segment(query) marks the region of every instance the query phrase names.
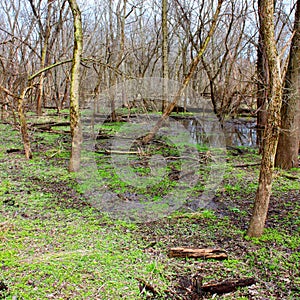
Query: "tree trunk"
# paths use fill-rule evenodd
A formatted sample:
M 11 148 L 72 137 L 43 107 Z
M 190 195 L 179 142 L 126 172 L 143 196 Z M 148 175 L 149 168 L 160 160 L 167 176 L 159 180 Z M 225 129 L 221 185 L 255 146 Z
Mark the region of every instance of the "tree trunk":
M 118 62 L 118 66 L 120 63 L 120 68 L 122 73 L 121 78 L 122 76 L 122 82 L 126 81 L 125 80 L 125 74 L 126 70 L 125 65 L 125 32 L 126 16 L 126 12 L 127 0 L 123 0 L 123 6 L 121 19 L 120 24 L 120 50 Z M 123 84 L 122 86 L 122 103 L 124 107 L 128 107 L 128 117 L 129 119 L 130 111 L 130 107 L 127 102 L 126 92 Z
M 298 0 L 296 9 L 294 25 L 294 35 L 292 40 L 288 65 L 285 81 L 285 87 L 283 93 L 283 100 L 281 112 L 281 128 L 275 162 L 275 166 L 285 169 L 289 169 L 294 167 L 298 167 L 298 156 L 300 137 L 300 84 L 299 86 L 300 71 L 299 67 L 300 63 L 300 1 Z
M 168 95 L 168 80 L 169 76 L 168 57 L 168 28 L 167 17 L 168 1 L 166 0 L 162 0 L 162 68 L 163 86 L 163 90 L 162 109 L 162 113 L 164 113 L 166 108 Z
M 73 57 L 71 75 L 70 98 L 70 125 L 72 141 L 71 158 L 70 156 L 69 171 L 71 172 L 75 172 L 79 170 L 80 166 L 80 159 L 82 139 L 82 131 L 80 117 L 79 101 L 80 77 L 80 67 L 81 57 L 83 45 L 83 40 L 82 27 L 81 14 L 78 6 L 76 0 L 68 0 L 73 15 L 74 33 L 74 42 Z
M 255 200 L 254 208 L 247 234 L 249 237 L 257 237 L 262 235 L 267 215 L 272 184 L 272 180 L 274 165 L 276 150 L 279 136 L 280 116 L 280 111 L 282 103 L 282 83 L 279 57 L 277 53 L 276 44 L 274 33 L 274 9 L 273 0 L 263 0 L 260 2 L 261 6 L 261 32 L 263 36 L 264 45 L 266 52 L 266 57 L 268 64 L 268 75 L 270 80 L 268 88 L 268 99 L 267 122 L 263 138 L 264 138 L 264 142 L 262 152 L 262 157 L 259 180 L 259 184 Z
M 260 28 L 259 32 L 259 36 L 257 52 L 257 74 L 258 78 L 257 85 L 257 110 L 258 108 L 257 117 L 257 144 L 259 148 L 259 152 L 262 153 L 263 143 L 263 135 L 264 131 L 267 121 L 267 110 L 268 90 L 267 88 L 269 83 L 268 68 L 265 47 L 265 43 L 263 39 L 263 35 Z M 258 8 L 259 22 L 262 23 L 261 1 L 263 0 L 258 0 Z
M 50 24 L 51 12 L 52 2 L 53 1 L 49 0 L 47 2 L 47 15 L 45 28 L 44 32 L 40 33 L 42 34 L 42 38 L 41 45 L 42 43 L 41 60 L 41 64 L 40 69 L 41 69 L 45 68 L 47 59 L 47 55 L 51 29 Z M 37 115 L 41 116 L 42 112 L 42 106 L 44 91 L 44 86 L 45 72 L 41 73 L 40 78 L 38 89 L 37 99 L 36 108 Z
M 21 132 L 24 148 L 25 152 L 25 156 L 27 159 L 31 159 L 32 157 L 32 153 L 30 144 L 30 140 L 28 132 L 26 117 L 24 111 L 24 99 L 26 94 L 28 90 L 28 88 L 25 88 L 21 95 L 21 96 L 18 100 L 18 113 L 20 122 Z

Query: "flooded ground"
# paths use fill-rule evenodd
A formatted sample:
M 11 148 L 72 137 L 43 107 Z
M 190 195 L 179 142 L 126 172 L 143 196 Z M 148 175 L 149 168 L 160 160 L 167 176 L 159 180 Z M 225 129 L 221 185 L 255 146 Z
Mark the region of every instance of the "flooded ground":
M 250 118 L 241 118 L 239 119 L 234 119 L 226 121 L 223 126 L 223 130 L 225 137 L 227 147 L 228 146 L 237 146 L 256 147 L 257 143 L 256 141 L 257 137 L 256 119 L 254 118 L 248 119 Z M 182 123 L 189 131 L 194 140 L 199 144 L 203 144 L 203 125 L 194 118 L 185 118 L 181 120 Z
M 239 146 L 256 147 L 257 143 L 257 136 L 256 119 L 252 118 L 254 119 L 236 119 L 225 122 L 224 131 L 226 139 L 226 144 L 229 146 Z

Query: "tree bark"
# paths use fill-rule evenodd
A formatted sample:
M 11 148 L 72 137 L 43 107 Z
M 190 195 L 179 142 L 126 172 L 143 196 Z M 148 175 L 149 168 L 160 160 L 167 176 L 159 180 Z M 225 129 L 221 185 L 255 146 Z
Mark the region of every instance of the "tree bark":
M 82 131 L 80 117 L 79 101 L 80 77 L 80 66 L 83 44 L 83 37 L 82 28 L 81 13 L 78 6 L 76 0 L 68 0 L 73 15 L 74 35 L 74 40 L 73 57 L 71 73 L 70 100 L 70 126 L 72 141 L 71 158 L 70 156 L 69 171 L 71 172 L 75 172 L 79 170 L 80 166 L 80 159 L 82 139 Z
M 267 112 L 268 90 L 269 79 L 268 72 L 268 65 L 266 55 L 264 36 L 261 31 L 262 30 L 260 27 L 259 33 L 259 37 L 257 51 L 257 74 L 258 78 L 257 85 L 257 110 L 258 108 L 257 115 L 257 144 L 259 148 L 259 152 L 262 153 L 263 143 L 263 135 L 264 131 L 267 121 Z M 258 0 L 258 10 L 259 22 L 261 23 L 263 18 L 261 10 L 261 4 L 262 0 Z
M 26 117 L 24 111 L 24 99 L 27 92 L 29 88 L 25 88 L 22 93 L 21 95 L 22 96 L 18 98 L 18 113 L 20 122 L 21 132 L 23 142 L 25 153 L 25 155 L 26 159 L 30 159 L 32 158 L 32 154 L 30 142 L 30 138 L 29 137 L 27 124 Z
M 300 71 L 299 67 L 300 63 L 300 1 L 298 0 L 296 8 L 294 26 L 294 35 L 292 40 L 288 65 L 287 71 L 285 79 L 283 95 L 283 100 L 281 112 L 281 128 L 275 162 L 275 166 L 285 169 L 289 169 L 294 167 L 298 167 L 298 156 L 300 137 L 300 84 L 299 80 L 300 76 Z
M 42 45 L 41 58 L 41 64 L 40 68 L 42 69 L 46 66 L 47 60 L 47 55 L 51 29 L 50 24 L 51 12 L 52 2 L 53 1 L 49 0 L 47 2 L 47 15 L 44 33 L 42 33 L 42 39 L 41 44 L 44 44 Z M 36 108 L 37 115 L 41 115 L 42 113 L 42 109 L 44 90 L 44 84 L 45 74 L 43 71 L 40 76 L 40 80 L 39 82 L 37 99 Z
M 262 235 L 267 215 L 271 191 L 272 185 L 272 181 L 276 150 L 278 144 L 280 120 L 280 113 L 282 102 L 282 82 L 279 57 L 277 51 L 274 30 L 274 9 L 273 0 L 261 0 L 261 16 L 262 16 L 260 25 L 268 64 L 268 74 L 270 81 L 268 87 L 268 99 L 267 122 L 263 138 L 264 138 L 264 142 L 262 152 L 262 157 L 259 180 L 259 184 L 255 200 L 254 208 L 247 234 L 249 237 L 257 237 Z
M 219 295 L 236 291 L 239 288 L 243 287 L 250 286 L 256 283 L 256 280 L 253 278 L 243 278 L 241 279 L 228 279 L 224 281 L 219 283 L 205 284 L 200 287 L 200 294 L 203 293 L 219 294 Z
M 213 259 L 222 260 L 229 258 L 225 250 L 220 249 L 202 248 L 196 248 L 180 247 L 176 247 L 174 248 L 170 248 L 169 251 L 168 256 L 171 257 L 195 258 Z
M 162 0 L 162 67 L 163 87 L 163 91 L 162 108 L 162 112 L 163 114 L 166 108 L 168 95 L 168 80 L 169 76 L 168 57 L 168 28 L 167 17 L 168 1 L 166 0 Z

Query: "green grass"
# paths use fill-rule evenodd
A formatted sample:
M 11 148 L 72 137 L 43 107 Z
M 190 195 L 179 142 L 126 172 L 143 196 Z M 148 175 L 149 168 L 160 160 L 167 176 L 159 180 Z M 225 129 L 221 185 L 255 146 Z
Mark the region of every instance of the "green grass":
M 158 174 L 164 178 L 157 183 L 154 178 L 136 186 L 126 183 L 106 155 L 96 155 L 97 175 L 89 180 L 79 181 L 96 170 L 92 167 L 80 176 L 67 172 L 70 145 L 65 135 L 32 132 L 32 144 L 36 149 L 33 160 L 26 161 L 21 153 L 6 154 L 8 148 L 22 148 L 19 132 L 0 124 L 2 142 L 0 146 L 0 258 L 1 266 L 0 281 L 6 284 L 10 290 L 0 292 L 0 299 L 63 299 L 146 299 L 140 293 L 137 279 L 141 278 L 155 287 L 160 294 L 156 299 L 164 299 L 166 289 L 176 290 L 180 276 L 190 277 L 197 273 L 202 274 L 204 283 L 223 280 L 227 278 L 255 277 L 259 282 L 251 290 L 268 299 L 297 299 L 296 287 L 300 285 L 299 267 L 299 251 L 300 243 L 299 218 L 300 204 L 296 197 L 299 190 L 299 182 L 278 173 L 274 183 L 274 198 L 270 205 L 267 228 L 260 239 L 245 239 L 245 231 L 257 187 L 258 167 L 234 168 L 235 164 L 254 162 L 260 158 L 255 151 L 250 150 L 237 157 L 229 153 L 223 185 L 219 187 L 215 201 L 216 209 L 206 208 L 191 213 L 180 209 L 167 217 L 151 222 L 132 223 L 123 218 L 116 219 L 92 207 L 85 197 L 85 192 L 99 184 L 114 193 L 138 193 L 158 204 L 167 192 L 176 186 L 177 181 L 166 175 L 158 168 Z M 168 248 L 177 246 L 225 248 L 229 255 L 228 260 L 222 261 L 167 258 Z M 197 200 L 203 191 L 208 168 L 204 163 L 199 169 L 200 182 L 186 190 L 186 195 Z M 177 147 L 163 148 L 150 147 L 151 154 L 160 154 L 166 156 L 177 156 L 185 145 L 181 144 Z M 216 299 L 249 299 L 251 289 L 243 288 L 233 293 L 214 297 Z M 132 172 L 141 179 L 151 175 L 151 167 L 141 162 L 132 167 Z M 169 160 L 165 168 L 167 174 L 172 170 L 180 171 L 182 162 Z M 105 124 L 104 128 L 111 132 L 117 132 L 122 124 Z M 293 169 L 287 173 L 299 177 L 299 169 Z M 94 156 L 84 152 L 83 159 L 88 161 Z M 205 299 L 212 299 L 208 294 Z
M 263 235 L 259 238 L 254 238 L 252 239 L 253 243 L 260 245 L 262 245 L 266 243 L 267 242 L 271 243 L 271 242 L 279 247 L 283 247 L 291 249 L 293 251 L 300 247 L 300 241 L 299 237 L 295 234 L 295 236 L 292 236 L 285 233 L 277 229 L 269 228 L 264 230 L 265 231 Z
M 28 222 L 20 217 L 9 223 L 12 229 L 8 230 L 3 238 L 4 242 L 1 246 L 5 248 L 0 257 L 3 269 L 2 278 L 10 278 L 4 281 L 11 287 L 10 294 L 25 299 L 47 299 L 50 294 L 61 295 L 65 298 L 70 297 L 74 299 L 86 299 L 90 297 L 100 296 L 106 299 L 118 299 L 122 295 L 126 294 L 126 299 L 135 299 L 139 294 L 135 277 L 152 278 L 165 287 L 166 281 L 162 272 L 163 268 L 158 261 L 152 261 L 145 255 L 138 244 L 133 239 L 127 227 L 126 231 L 116 228 L 107 229 L 100 226 L 101 220 L 86 216 L 84 220 L 72 212 L 62 211 L 52 215 L 50 220 Z M 57 215 L 70 215 L 70 219 L 59 220 Z
M 139 297 L 139 293 L 136 278 L 150 279 L 163 287 L 168 283 L 162 271 L 163 267 L 159 261 L 153 260 L 142 251 L 142 246 L 132 237 L 135 226 L 121 222 L 107 224 L 107 218 L 99 218 L 99 214 L 92 209 L 86 208 L 80 211 L 76 209 L 63 209 L 58 206 L 54 195 L 36 192 L 32 192 L 27 198 L 19 203 L 19 207 L 14 208 L 3 206 L 0 222 L 4 228 L 1 238 L 1 248 L 0 259 L 3 271 L 0 278 L 10 287 L 8 299 L 13 296 L 23 299 L 46 299 L 52 296 L 76 299 L 85 299 L 99 297 L 107 299 L 119 299 L 124 294 L 126 299 L 134 299 Z M 20 213 L 12 217 L 16 211 Z M 23 210 L 24 214 L 19 215 Z
M 273 193 L 278 193 L 286 192 L 292 190 L 300 190 L 300 175 L 298 181 L 297 179 L 291 180 L 284 176 L 280 176 L 280 175 L 274 179 L 273 186 L 273 190 L 272 188 Z
M 45 299 L 52 298 L 93 299 L 97 297 L 103 299 L 139 299 L 139 293 L 137 277 L 157 284 L 162 290 L 167 287 L 168 282 L 163 272 L 164 266 L 159 259 L 154 259 L 143 252 L 143 246 L 133 235 L 135 224 L 113 221 L 88 206 L 81 206 L 80 210 L 76 208 L 64 208 L 64 202 L 70 201 L 69 191 L 56 191 L 63 181 L 68 189 L 77 186 L 74 175 L 68 173 L 65 165 L 53 164 L 58 155 L 52 156 L 49 160 L 49 154 L 56 149 L 59 136 L 47 134 L 36 134 L 36 139 L 41 137 L 48 150 L 37 154 L 31 161 L 26 161 L 23 157 L 12 154 L 12 158 L 17 158 L 12 173 L 9 168 L 13 162 L 5 153 L 6 147 L 1 147 L 1 154 L 6 158 L 2 162 L 0 172 L 0 193 L 3 201 L 12 198 L 15 203 L 1 202 L 0 209 L 1 213 L 0 218 L 1 231 L 0 240 L 0 258 L 2 271 L 0 278 L 9 288 L 8 293 L 1 295 L 7 299 Z M 19 134 L 14 136 L 9 133 L 6 138 L 10 140 L 13 146 L 21 146 L 18 142 Z M 66 151 L 61 145 L 62 154 Z

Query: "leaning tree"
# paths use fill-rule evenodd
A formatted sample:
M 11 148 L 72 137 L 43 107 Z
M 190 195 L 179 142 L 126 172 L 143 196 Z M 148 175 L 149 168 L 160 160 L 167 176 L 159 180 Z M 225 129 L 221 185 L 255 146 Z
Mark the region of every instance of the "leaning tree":
M 263 137 L 264 141 L 262 152 L 262 157 L 260 170 L 259 183 L 256 195 L 253 213 L 250 222 L 247 235 L 251 237 L 257 237 L 262 235 L 267 215 L 272 185 L 272 181 L 275 158 L 279 135 L 280 119 L 280 111 L 282 103 L 282 80 L 280 64 L 280 57 L 277 52 L 275 35 L 274 20 L 274 5 L 273 0 L 262 0 L 259 2 L 260 6 L 259 13 L 261 14 L 260 23 L 262 38 L 264 46 L 268 68 L 267 70 L 269 80 L 267 88 L 268 90 L 268 96 L 267 121 Z

